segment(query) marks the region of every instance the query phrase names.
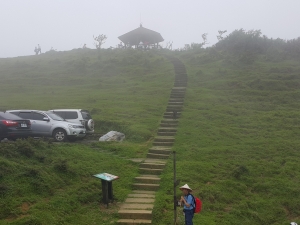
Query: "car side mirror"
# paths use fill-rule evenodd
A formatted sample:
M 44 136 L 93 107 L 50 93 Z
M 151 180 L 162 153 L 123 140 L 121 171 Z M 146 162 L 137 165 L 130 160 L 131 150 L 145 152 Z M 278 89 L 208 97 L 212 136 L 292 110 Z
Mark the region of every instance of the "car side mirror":
M 49 122 L 51 120 L 47 117 L 45 117 L 44 116 L 43 121 L 45 121 Z

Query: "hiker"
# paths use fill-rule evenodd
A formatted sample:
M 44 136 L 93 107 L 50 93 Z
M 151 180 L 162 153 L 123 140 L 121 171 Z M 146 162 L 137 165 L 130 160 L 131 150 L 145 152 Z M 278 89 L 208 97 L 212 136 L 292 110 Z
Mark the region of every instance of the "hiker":
M 41 53 L 41 48 L 39 44 L 38 45 L 38 49 L 37 47 L 38 53 L 42 54 Z
M 83 49 L 86 49 L 87 47 L 85 43 L 83 46 Z
M 194 205 L 193 200 L 194 202 L 192 195 L 190 194 L 192 191 L 192 190 L 188 185 L 188 184 L 183 185 L 185 186 L 180 187 L 181 192 L 182 190 L 183 196 L 181 196 L 180 203 L 184 205 L 184 209 L 183 210 L 185 217 L 185 225 L 193 225 L 193 221 L 192 221 L 194 214 Z
M 38 49 L 39 48 L 35 47 L 34 51 L 37 56 L 38 54 Z

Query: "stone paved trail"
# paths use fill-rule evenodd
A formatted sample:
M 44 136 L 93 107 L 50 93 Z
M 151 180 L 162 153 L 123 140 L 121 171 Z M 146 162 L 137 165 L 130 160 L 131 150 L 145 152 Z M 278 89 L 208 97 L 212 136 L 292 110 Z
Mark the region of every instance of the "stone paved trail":
M 185 66 L 179 59 L 172 58 L 169 60 L 173 63 L 175 72 L 175 79 L 174 86 L 172 89 L 169 101 L 158 131 L 156 138 L 154 139 L 153 146 L 149 149 L 146 160 L 142 160 L 139 167 L 140 175 L 136 177 L 133 186 L 134 191 L 131 193 L 122 205 L 118 213 L 120 218 L 117 223 L 121 225 L 152 224 L 152 211 L 155 199 L 155 192 L 158 190 L 160 181 L 160 175 L 163 170 L 167 160 L 171 152 L 172 147 L 175 141 L 175 137 L 179 120 L 183 106 L 187 83 L 187 76 Z

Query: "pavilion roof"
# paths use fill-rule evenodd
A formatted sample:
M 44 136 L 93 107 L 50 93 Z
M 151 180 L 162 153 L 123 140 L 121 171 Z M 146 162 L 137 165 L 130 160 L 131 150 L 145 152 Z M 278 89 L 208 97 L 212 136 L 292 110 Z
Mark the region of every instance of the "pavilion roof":
M 158 43 L 164 41 L 164 40 L 160 33 L 157 32 L 143 27 L 140 24 L 140 27 L 122 35 L 118 37 L 123 43 L 133 45 L 137 45 L 141 42 L 145 43 L 152 44 Z

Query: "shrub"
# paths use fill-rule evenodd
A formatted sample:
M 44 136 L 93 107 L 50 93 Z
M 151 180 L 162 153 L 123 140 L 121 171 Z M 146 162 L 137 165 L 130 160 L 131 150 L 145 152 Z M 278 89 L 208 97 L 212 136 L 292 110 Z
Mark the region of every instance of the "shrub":
M 34 155 L 34 151 L 32 147 L 28 141 L 24 140 L 22 140 L 18 139 L 16 142 L 16 149 L 18 153 L 19 151 L 19 154 L 23 155 L 29 158 L 33 156 Z
M 240 179 L 242 175 L 248 174 L 249 172 L 249 171 L 246 166 L 240 165 L 236 168 L 235 168 L 232 174 L 233 174 L 233 177 L 237 178 L 235 179 Z
M 64 173 L 68 171 L 68 167 L 67 160 L 61 160 L 57 162 L 56 162 L 54 166 L 54 167 L 57 171 L 62 172 Z

